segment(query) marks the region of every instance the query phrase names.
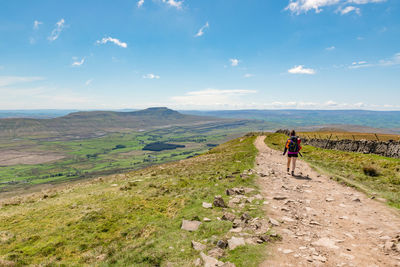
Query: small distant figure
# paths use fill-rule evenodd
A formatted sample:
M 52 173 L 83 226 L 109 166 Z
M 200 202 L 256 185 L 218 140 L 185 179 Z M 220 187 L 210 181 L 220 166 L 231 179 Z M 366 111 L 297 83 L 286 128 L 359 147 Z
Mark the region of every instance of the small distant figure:
M 296 134 L 295 130 L 292 130 L 290 134 L 290 138 L 287 140 L 283 154 L 284 155 L 288 152 L 287 169 L 288 174 L 290 171 L 290 165 L 292 161 L 292 168 L 291 175 L 294 176 L 294 172 L 296 167 L 296 161 L 300 152 L 302 148 L 300 144 L 301 144 L 301 140 L 300 138 L 296 136 Z

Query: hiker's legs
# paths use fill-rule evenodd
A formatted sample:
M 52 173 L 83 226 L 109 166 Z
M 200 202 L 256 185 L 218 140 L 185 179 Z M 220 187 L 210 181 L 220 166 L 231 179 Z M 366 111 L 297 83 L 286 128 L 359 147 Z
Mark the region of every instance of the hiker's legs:
M 293 157 L 292 162 L 292 171 L 293 173 L 296 167 L 296 164 L 297 158 L 295 157 Z
M 290 169 L 291 157 L 288 156 L 287 159 L 287 167 L 288 173 Z

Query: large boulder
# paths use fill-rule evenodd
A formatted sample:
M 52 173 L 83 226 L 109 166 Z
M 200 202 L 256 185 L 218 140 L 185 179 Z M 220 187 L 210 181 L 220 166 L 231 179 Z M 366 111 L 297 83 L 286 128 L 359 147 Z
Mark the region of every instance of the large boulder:
M 193 221 L 183 220 L 182 223 L 181 229 L 189 231 L 194 231 L 198 230 L 198 229 L 201 224 L 201 222 L 199 221 Z

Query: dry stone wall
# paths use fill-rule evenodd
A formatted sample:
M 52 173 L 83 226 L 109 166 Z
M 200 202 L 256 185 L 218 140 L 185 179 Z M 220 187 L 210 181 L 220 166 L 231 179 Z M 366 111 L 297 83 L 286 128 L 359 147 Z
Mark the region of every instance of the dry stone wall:
M 312 146 L 321 148 L 338 150 L 350 152 L 357 152 L 367 154 L 375 154 L 387 157 L 400 158 L 400 141 L 391 141 L 385 142 L 381 141 L 357 140 L 341 140 L 307 139 L 302 139 L 303 143 Z
M 375 154 L 387 157 L 396 158 L 400 158 L 400 141 L 388 141 L 386 142 L 382 141 L 360 140 L 350 140 L 346 139 L 342 140 L 315 139 L 309 139 L 301 137 L 303 144 L 309 145 L 320 148 L 337 150 L 349 152 L 357 152 L 367 154 Z M 278 130 L 277 133 L 283 133 L 288 135 L 289 131 L 287 130 Z

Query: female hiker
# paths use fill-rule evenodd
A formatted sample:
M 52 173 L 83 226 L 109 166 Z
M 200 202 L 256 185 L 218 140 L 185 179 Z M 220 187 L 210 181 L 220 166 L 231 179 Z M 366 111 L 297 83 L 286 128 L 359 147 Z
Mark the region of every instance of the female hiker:
M 294 171 L 296 167 L 296 161 L 302 147 L 301 148 L 300 142 L 301 144 L 301 139 L 296 136 L 296 133 L 293 129 L 290 134 L 290 138 L 287 140 L 284 151 L 283 155 L 285 155 L 287 151 L 288 152 L 287 169 L 288 174 L 290 171 L 290 164 L 292 161 L 292 169 L 291 173 L 293 177 L 294 175 Z

